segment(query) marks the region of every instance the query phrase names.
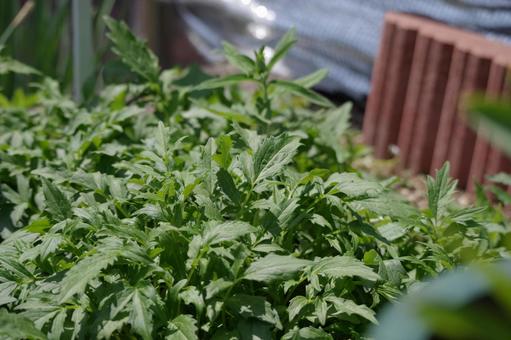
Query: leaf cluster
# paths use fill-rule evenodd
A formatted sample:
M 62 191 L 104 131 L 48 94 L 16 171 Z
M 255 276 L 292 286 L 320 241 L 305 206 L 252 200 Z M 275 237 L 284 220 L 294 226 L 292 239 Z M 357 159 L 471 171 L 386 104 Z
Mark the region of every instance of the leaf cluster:
M 37 103 L 29 108 L 11 105 L 0 112 L 0 165 L 2 242 L 0 246 L 0 334 L 13 338 L 97 339 L 205 339 L 248 338 L 319 339 L 360 338 L 369 324 L 376 323 L 375 313 L 381 305 L 427 278 L 463 262 L 491 261 L 508 254 L 510 231 L 504 220 L 490 221 L 482 209 L 453 209 L 451 199 L 455 185 L 448 177 L 448 166 L 428 181 L 429 210 L 418 211 L 393 192 L 388 183 L 376 181 L 354 170 L 350 162 L 365 150 L 353 143 L 348 125 L 350 105 L 336 108 L 309 88 L 325 74 L 321 72 L 295 81 L 270 80 L 270 70 L 296 40 L 290 31 L 277 46 L 273 58 L 266 62 L 262 48 L 251 60 L 226 43 L 225 56 L 242 72 L 234 76 L 207 79 L 191 70 L 174 69 L 161 71 L 153 54 L 120 23 L 107 19 L 110 37 L 123 61 L 147 81 L 139 84 L 121 84 L 104 89 L 92 107 L 79 107 L 60 92 L 56 82 L 43 77 L 37 85 Z M 240 90 L 239 81 L 256 82 L 255 91 Z

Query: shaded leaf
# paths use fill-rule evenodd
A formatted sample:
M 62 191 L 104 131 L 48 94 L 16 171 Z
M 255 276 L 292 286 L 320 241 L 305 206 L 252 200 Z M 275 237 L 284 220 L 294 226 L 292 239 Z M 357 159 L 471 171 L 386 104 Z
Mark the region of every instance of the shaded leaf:
M 241 202 L 241 193 L 237 188 L 230 173 L 223 169 L 220 169 L 216 174 L 219 186 L 222 191 L 233 203 L 238 204 Z
M 272 307 L 270 303 L 263 297 L 243 294 L 236 294 L 230 298 L 225 302 L 227 307 L 233 312 L 245 318 L 255 318 L 268 323 L 273 324 L 276 328 L 281 329 L 282 327 L 278 314 Z
M 272 325 L 258 320 L 252 319 L 241 319 L 238 324 L 237 328 L 239 332 L 241 340 L 272 340 Z

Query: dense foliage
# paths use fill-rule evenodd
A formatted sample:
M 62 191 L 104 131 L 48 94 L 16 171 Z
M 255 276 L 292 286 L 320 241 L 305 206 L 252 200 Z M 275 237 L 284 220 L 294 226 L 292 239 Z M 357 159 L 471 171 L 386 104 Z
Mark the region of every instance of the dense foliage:
M 108 87 L 91 107 L 80 107 L 60 93 L 58 83 L 42 77 L 28 108 L 13 104 L 0 111 L 0 163 L 2 243 L 0 247 L 0 335 L 12 338 L 85 339 L 97 338 L 242 339 L 262 338 L 305 339 L 360 338 L 370 323 L 377 323 L 374 312 L 386 301 L 392 300 L 424 279 L 462 263 L 489 261 L 509 254 L 511 235 L 501 212 L 479 208 L 456 208 L 451 205 L 456 183 L 448 178 L 448 164 L 427 182 L 429 209 L 419 212 L 391 190 L 397 179 L 377 181 L 357 172 L 350 164 L 366 149 L 352 142 L 348 124 L 350 105 L 335 108 L 328 100 L 309 89 L 326 75 L 321 71 L 294 81 L 271 79 L 270 70 L 296 41 L 292 31 L 284 36 L 268 62 L 262 47 L 253 58 L 239 54 L 230 44 L 225 45 L 226 57 L 241 73 L 207 80 L 200 73 L 178 69 L 161 71 L 155 56 L 129 32 L 124 24 L 106 19 L 116 52 L 138 77 L 139 82 Z M 20 65 L 5 57 L 0 68 L 14 72 Z M 241 81 L 252 84 L 249 89 L 239 90 Z

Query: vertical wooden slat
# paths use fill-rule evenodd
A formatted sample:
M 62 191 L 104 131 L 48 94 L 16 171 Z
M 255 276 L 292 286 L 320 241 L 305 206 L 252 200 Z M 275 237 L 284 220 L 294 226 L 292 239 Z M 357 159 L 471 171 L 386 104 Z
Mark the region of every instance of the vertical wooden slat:
M 475 189 L 475 182 L 483 183 L 485 174 L 490 174 L 495 173 L 495 165 L 500 166 L 495 164 L 495 160 L 500 159 L 499 150 L 491 146 L 491 142 L 481 134 L 478 134 L 470 169 L 470 179 L 468 185 L 468 190 L 472 193 Z M 503 90 L 507 68 L 503 65 L 497 62 L 493 62 L 490 69 L 488 83 L 486 91 L 486 96 L 489 98 L 499 98 Z M 490 158 L 490 153 L 493 154 Z M 490 167 L 489 163 L 493 164 Z
M 410 150 L 410 169 L 415 172 L 427 172 L 430 168 L 440 120 L 438 113 L 441 111 L 448 79 L 449 65 L 452 59 L 453 45 L 436 40 L 432 41 L 428 55 L 428 63 L 425 72 L 426 72 L 423 89 L 417 110 L 419 112 L 415 126 L 413 147 Z
M 433 157 L 430 169 L 430 173 L 434 174 L 437 169 L 441 168 L 443 164 L 447 159 L 449 152 L 449 145 L 454 127 L 456 117 L 458 109 L 458 102 L 461 93 L 467 58 L 467 52 L 462 50 L 456 49 L 454 52 L 450 65 L 449 76 L 446 89 L 446 94 L 442 106 L 439 129 L 437 135 Z
M 396 29 L 396 25 L 392 22 L 386 20 L 384 26 L 382 39 L 380 45 L 380 49 L 373 68 L 372 77 L 372 83 L 371 94 L 368 99 L 365 112 L 363 126 L 363 136 L 364 140 L 367 144 L 374 145 L 376 139 L 376 135 L 378 131 L 378 122 L 380 117 L 379 113 L 381 108 L 383 95 L 382 95 L 385 85 L 386 77 L 388 68 L 387 67 L 390 52 L 392 47 Z
M 458 179 L 461 186 L 463 187 L 467 184 L 476 138 L 475 132 L 468 126 L 463 118 L 464 113 L 461 109 L 462 103 L 459 103 L 458 114 L 455 120 L 455 124 L 453 132 L 453 137 L 450 144 L 448 158 L 451 163 L 451 174 Z M 487 58 L 483 58 L 477 55 L 470 54 L 468 61 L 465 80 L 460 98 L 461 101 L 464 95 L 483 90 L 486 88 L 491 61 Z
M 431 41 L 431 38 L 420 33 L 417 38 L 411 71 L 408 89 L 406 95 L 401 124 L 399 130 L 398 145 L 399 149 L 400 163 L 402 168 L 409 166 L 410 152 L 414 138 L 414 131 L 418 128 L 416 125 L 418 115 L 419 101 L 423 89 L 426 76 L 425 70 L 428 58 L 428 52 Z
M 485 175 L 492 175 L 496 174 L 500 172 L 504 172 L 511 173 L 511 156 L 507 155 L 503 152 L 496 146 L 492 145 L 490 148 L 488 164 L 485 170 Z M 498 85 L 501 86 L 496 88 L 496 91 L 500 89 L 498 93 L 500 96 L 500 98 L 507 98 L 509 101 L 509 94 L 511 90 L 510 77 L 510 73 L 509 73 L 511 61 L 499 60 L 499 63 L 502 65 L 501 70 L 503 74 L 501 81 Z M 511 194 L 511 186 L 509 186 L 508 190 Z
M 373 75 L 373 86 L 368 102 L 364 124 L 365 141 L 374 145 L 375 157 L 384 158 L 389 156 L 389 145 L 397 143 L 399 148 L 401 167 L 408 167 L 414 172 L 433 172 L 449 160 L 451 164 L 452 175 L 458 178 L 462 188 L 473 179 L 482 179 L 485 174 L 498 172 L 505 168 L 507 160 L 497 148 L 487 142 L 466 125 L 463 116 L 461 100 L 469 92 L 476 90 L 490 91 L 493 86 L 499 87 L 502 82 L 503 69 L 496 69 L 493 65 L 497 62 L 504 67 L 511 65 L 511 47 L 488 39 L 478 34 L 457 29 L 428 19 L 401 13 L 388 13 L 385 17 L 385 32 Z
M 378 122 L 378 134 L 376 135 L 375 154 L 377 157 L 384 158 L 389 157 L 388 146 L 392 144 L 397 144 L 398 134 L 403 110 L 405 95 L 409 79 L 417 31 L 412 29 L 404 28 L 399 28 L 395 34 L 395 39 L 390 54 L 388 68 L 389 77 L 385 78 L 385 86 L 382 95 L 382 103 L 380 115 Z

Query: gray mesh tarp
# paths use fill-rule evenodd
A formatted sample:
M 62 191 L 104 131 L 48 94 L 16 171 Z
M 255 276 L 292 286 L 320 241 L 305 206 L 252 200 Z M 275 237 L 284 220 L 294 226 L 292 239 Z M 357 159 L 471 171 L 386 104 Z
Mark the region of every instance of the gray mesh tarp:
M 299 42 L 278 70 L 285 75 L 300 76 L 321 68 L 328 68 L 329 78 L 320 85 L 323 89 L 343 92 L 357 99 L 363 98 L 369 91 L 372 63 L 378 49 L 384 13 L 388 11 L 397 11 L 418 14 L 487 35 L 491 39 L 496 39 L 507 43 L 511 43 L 511 0 L 254 0 L 179 0 L 179 7 L 183 18 L 188 26 L 190 38 L 203 54 L 214 62 L 220 55 L 212 51 L 220 47 L 223 40 L 231 41 L 247 52 L 263 44 L 273 45 L 280 36 L 291 27 L 295 27 L 299 36 Z

